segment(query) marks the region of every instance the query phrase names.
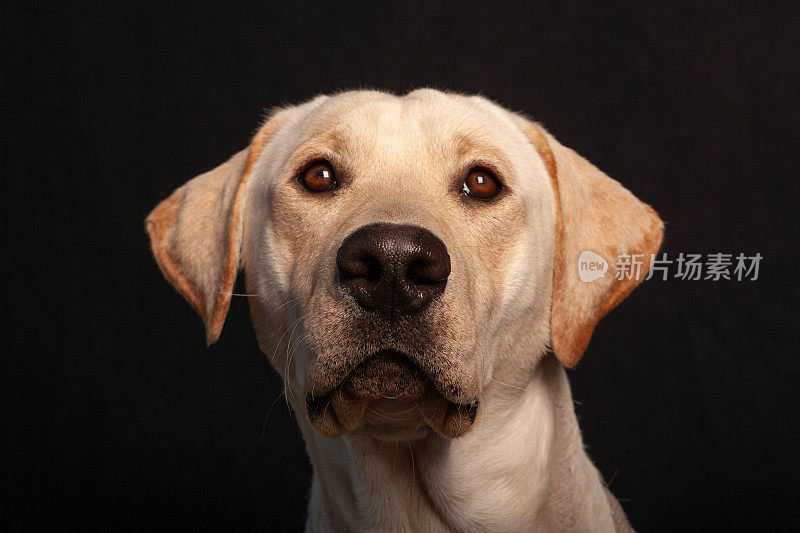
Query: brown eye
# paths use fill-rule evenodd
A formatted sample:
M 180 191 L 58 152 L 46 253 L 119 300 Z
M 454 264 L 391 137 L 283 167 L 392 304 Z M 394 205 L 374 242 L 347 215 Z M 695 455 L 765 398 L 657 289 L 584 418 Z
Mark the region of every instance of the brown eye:
M 331 167 L 328 163 L 321 162 L 312 165 L 303 172 L 301 180 L 307 189 L 314 192 L 324 192 L 333 188 L 336 184 L 335 176 Z
M 499 192 L 500 186 L 498 180 L 488 171 L 481 169 L 473 169 L 469 174 L 463 184 L 463 192 L 471 197 L 479 199 L 489 199 L 493 197 Z

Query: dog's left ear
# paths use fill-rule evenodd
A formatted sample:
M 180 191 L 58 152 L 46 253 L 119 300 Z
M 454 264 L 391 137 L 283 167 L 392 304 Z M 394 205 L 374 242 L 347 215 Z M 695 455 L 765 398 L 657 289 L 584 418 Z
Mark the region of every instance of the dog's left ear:
M 539 153 L 550 175 L 556 201 L 557 214 L 554 283 L 551 316 L 551 345 L 558 359 L 567 367 L 574 367 L 581 357 L 599 320 L 619 303 L 644 279 L 651 264 L 651 258 L 659 249 L 663 235 L 663 222 L 652 208 L 639 200 L 619 183 L 606 175 L 574 151 L 562 145 L 539 125 L 515 115 L 515 120 Z M 579 271 L 579 261 L 588 261 L 580 256 L 585 253 L 595 266 L 603 264 L 598 255 L 606 262 L 607 270 L 603 273 L 588 271 L 582 280 Z
M 240 151 L 220 166 L 194 178 L 176 190 L 150 213 L 146 220 L 146 226 L 155 258 L 165 277 L 193 307 L 204 321 L 208 346 L 219 338 L 229 306 L 236 276 L 240 267 L 240 253 L 242 238 L 244 196 L 249 175 L 262 150 L 279 127 L 281 116 L 280 112 L 264 125 L 254 137 L 249 148 Z

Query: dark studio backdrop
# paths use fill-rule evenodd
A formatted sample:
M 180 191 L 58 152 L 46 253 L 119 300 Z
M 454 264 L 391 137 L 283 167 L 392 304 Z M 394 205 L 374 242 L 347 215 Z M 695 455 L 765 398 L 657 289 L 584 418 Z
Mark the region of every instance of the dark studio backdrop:
M 163 279 L 150 253 L 142 222 L 150 209 L 186 180 L 216 165 L 247 144 L 266 108 L 345 88 L 374 87 L 400 92 L 427 85 L 486 96 L 541 120 L 551 132 L 656 208 L 667 224 L 664 251 L 674 258 L 679 252 L 763 255 L 758 281 L 647 281 L 601 323 L 580 365 L 569 374 L 588 451 L 639 530 L 787 529 L 797 515 L 799 327 L 798 264 L 798 7 L 734 2 L 713 4 L 553 2 L 524 4 L 450 3 L 433 0 L 415 5 L 331 2 L 300 5 L 195 3 L 182 8 L 154 2 L 125 6 L 5 2 L 1 10 L 4 96 L 2 336 L 2 511 L 5 523 L 15 528 L 67 526 L 302 528 L 311 473 L 297 426 L 281 396 L 281 381 L 257 347 L 244 298 L 235 298 L 220 342 L 206 350 L 201 320 Z

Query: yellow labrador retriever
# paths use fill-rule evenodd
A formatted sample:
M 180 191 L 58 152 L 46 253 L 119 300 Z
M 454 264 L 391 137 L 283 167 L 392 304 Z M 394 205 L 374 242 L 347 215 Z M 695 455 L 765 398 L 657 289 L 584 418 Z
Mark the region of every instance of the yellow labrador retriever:
M 564 368 L 577 364 L 597 322 L 638 284 L 647 270 L 647 260 L 639 276 L 614 276 L 613 268 L 620 254 L 653 254 L 661 244 L 663 225 L 655 211 L 533 122 L 484 98 L 423 89 L 402 96 L 370 91 L 345 92 L 274 111 L 247 147 L 220 166 L 189 181 L 156 207 L 146 220 L 154 254 L 163 273 L 204 319 L 209 345 L 219 338 L 238 271 L 244 269 L 254 325 L 261 348 L 284 379 L 287 397 L 297 416 L 314 469 L 307 525 L 308 531 L 629 531 L 625 515 L 585 453 Z M 580 281 L 577 261 L 584 250 L 597 253 L 613 267 L 593 282 Z

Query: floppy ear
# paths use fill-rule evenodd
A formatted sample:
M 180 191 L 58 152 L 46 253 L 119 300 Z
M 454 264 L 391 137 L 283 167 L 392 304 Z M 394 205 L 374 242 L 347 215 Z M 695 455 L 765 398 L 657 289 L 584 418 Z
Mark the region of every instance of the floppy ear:
M 581 357 L 599 320 L 625 298 L 645 278 L 653 254 L 657 253 L 663 237 L 663 222 L 652 208 L 639 200 L 619 183 L 609 177 L 571 149 L 564 146 L 537 124 L 521 120 L 523 129 L 544 161 L 550 175 L 557 206 L 557 221 L 553 299 L 551 313 L 551 345 L 558 359 L 567 367 L 574 367 Z M 579 274 L 579 259 L 583 251 L 593 252 L 603 257 L 609 266 L 604 275 L 590 281 L 581 281 Z M 621 255 L 626 263 L 617 264 Z M 630 269 L 639 260 L 642 265 Z
M 274 118 L 266 123 L 254 137 L 249 148 L 240 151 L 218 167 L 194 178 L 176 190 L 150 213 L 146 220 L 146 226 L 155 258 L 164 276 L 195 309 L 204 321 L 208 346 L 219 338 L 229 306 L 233 288 L 240 265 L 244 196 L 249 175 L 261 151 L 278 128 L 278 120 Z

